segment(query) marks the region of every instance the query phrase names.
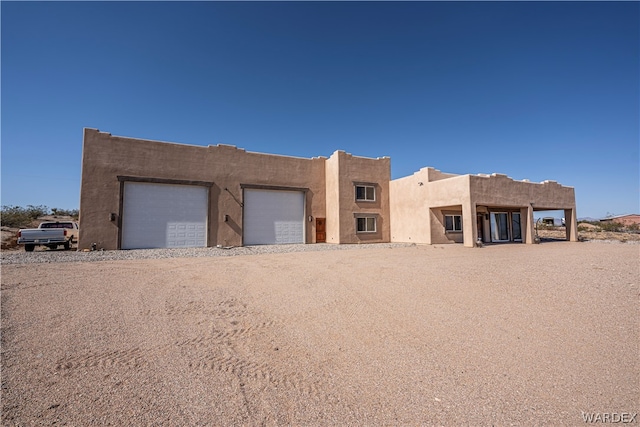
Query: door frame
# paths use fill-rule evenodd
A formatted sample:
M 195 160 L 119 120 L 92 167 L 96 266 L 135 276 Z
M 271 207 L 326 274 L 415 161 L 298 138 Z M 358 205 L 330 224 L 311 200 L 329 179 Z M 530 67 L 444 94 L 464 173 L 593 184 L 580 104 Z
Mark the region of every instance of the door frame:
M 278 191 L 285 192 L 298 192 L 302 193 L 303 199 L 302 233 L 302 237 L 303 239 L 302 244 L 307 244 L 307 220 L 306 222 L 307 212 L 308 194 L 309 188 L 264 185 L 244 184 L 240 184 L 242 192 L 242 244 L 243 246 L 247 245 L 245 229 L 246 221 L 245 223 L 247 212 L 245 202 L 246 190 L 262 190 L 278 192 Z
M 520 211 L 511 209 L 498 209 L 489 211 L 489 241 L 493 243 L 523 242 L 522 233 L 523 233 L 522 226 L 522 216 Z M 506 223 L 507 239 L 494 239 L 494 231 L 495 229 L 494 224 L 498 223 L 494 219 L 496 215 L 500 215 L 502 214 L 506 215 Z M 520 238 L 514 238 L 514 215 L 518 215 L 520 218 L 519 225 L 520 223 Z
M 477 237 L 477 239 L 483 242 L 485 242 L 484 235 L 484 220 L 485 214 L 483 213 L 477 213 L 476 216 Z
M 316 223 L 315 221 L 316 229 L 316 238 L 315 242 L 318 243 L 326 243 L 326 218 L 316 218 Z M 319 237 L 321 232 L 323 237 Z
M 130 182 L 146 183 L 163 184 L 200 186 L 207 187 L 207 228 L 206 247 L 212 246 L 210 240 L 211 236 L 210 227 L 211 227 L 212 209 L 211 205 L 212 199 L 211 189 L 214 184 L 214 181 L 181 180 L 151 177 L 146 177 L 122 175 L 117 175 L 117 179 L 119 183 L 119 200 L 117 217 L 114 221 L 117 228 L 117 244 L 116 246 L 118 250 L 122 250 L 123 232 L 124 196 L 125 187 L 125 183 Z

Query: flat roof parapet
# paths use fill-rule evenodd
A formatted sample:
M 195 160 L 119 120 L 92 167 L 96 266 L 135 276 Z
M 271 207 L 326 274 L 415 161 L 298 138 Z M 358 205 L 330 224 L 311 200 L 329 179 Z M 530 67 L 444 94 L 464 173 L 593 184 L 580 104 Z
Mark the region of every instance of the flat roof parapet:
M 505 178 L 513 180 L 512 178 L 505 174 L 497 173 L 493 173 L 492 172 L 491 177 L 496 177 Z
M 215 149 L 219 149 L 229 151 L 234 151 L 245 152 L 247 151 L 243 148 L 238 148 L 238 147 L 234 145 L 224 144 L 219 143 L 215 145 L 208 145 L 208 148 Z
M 356 158 L 372 160 L 389 160 L 390 158 L 389 156 L 377 157 L 376 158 L 364 156 L 357 156 L 343 150 L 336 150 L 332 155 L 338 154 L 340 155 L 347 156 L 352 158 Z
M 97 128 L 85 127 L 84 129 L 85 133 L 86 131 L 90 131 L 103 134 L 108 136 L 112 136 L 110 132 L 107 132 L 101 131 L 98 129 Z

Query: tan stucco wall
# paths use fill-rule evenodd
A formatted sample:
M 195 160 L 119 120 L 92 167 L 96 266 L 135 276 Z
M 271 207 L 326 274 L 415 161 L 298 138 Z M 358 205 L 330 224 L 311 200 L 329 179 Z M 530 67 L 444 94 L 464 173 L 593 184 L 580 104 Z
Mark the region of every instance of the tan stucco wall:
M 523 240 L 528 243 L 533 243 L 533 210 L 564 210 L 567 221 L 567 239 L 574 241 L 577 235 L 575 207 L 575 193 L 572 187 L 563 186 L 553 181 L 538 183 L 515 181 L 505 175 L 497 174 L 483 176 L 446 174 L 432 168 L 424 168 L 410 176 L 394 180 L 390 183 L 392 203 L 391 211 L 392 231 L 391 240 L 395 242 L 409 242 L 431 244 L 442 243 L 463 242 L 465 246 L 473 247 L 478 237 L 477 212 L 487 213 L 497 209 L 504 209 L 521 214 Z M 444 225 L 445 214 L 461 214 L 463 222 L 463 233 L 446 233 Z M 485 236 L 489 235 L 489 222 L 483 219 L 482 226 Z
M 425 170 L 420 170 L 413 175 L 397 179 L 390 182 L 390 198 L 391 242 L 398 242 L 431 243 L 430 226 L 429 218 L 425 219 L 424 213 L 428 213 L 428 199 L 427 195 L 428 191 L 424 184 L 428 182 Z
M 494 174 L 486 176 L 470 175 L 472 204 L 488 206 L 490 211 L 502 208 L 519 208 L 521 213 L 521 225 L 524 242 L 529 244 L 534 243 L 535 233 L 535 224 L 533 220 L 533 212 L 547 210 L 564 210 L 565 214 L 566 232 L 567 240 L 577 241 L 577 217 L 575 201 L 575 191 L 573 187 L 564 186 L 554 181 L 546 181 L 539 183 L 524 181 L 516 181 L 503 174 Z
M 428 167 L 421 169 L 426 172 L 427 180 L 427 181 L 431 182 L 450 178 L 457 176 L 459 176 L 457 174 L 447 173 L 445 173 L 439 170 L 432 167 Z
M 516 181 L 503 174 L 493 174 L 489 176 L 480 176 L 474 175 L 470 176 L 471 182 L 470 191 L 473 197 L 473 202 L 481 205 L 506 206 L 525 206 L 532 203 L 535 210 L 557 210 L 575 208 L 575 193 L 572 187 L 563 186 L 554 181 L 546 181 L 542 183 L 537 183 L 522 181 Z
M 326 197 L 326 243 L 340 243 L 340 202 L 339 179 L 340 170 L 339 165 L 339 156 L 335 153 L 327 159 L 325 163 Z
M 117 249 L 119 218 L 113 222 L 109 220 L 109 213 L 120 213 L 120 183 L 117 176 L 129 176 L 146 178 L 212 182 L 210 193 L 210 213 L 208 235 L 208 245 L 242 245 L 242 209 L 239 203 L 243 197 L 241 185 L 270 186 L 293 188 L 306 188 L 306 215 L 325 217 L 325 158 L 307 159 L 248 152 L 231 146 L 222 145 L 205 147 L 119 137 L 92 129 L 85 129 L 83 151 L 82 180 L 80 206 L 80 233 L 79 249 L 89 248 L 94 241 L 98 248 Z M 315 241 L 315 221 L 305 223 L 307 244 Z M 223 220 L 225 214 L 230 216 L 228 223 Z
M 331 169 L 331 175 L 327 171 L 327 193 L 331 192 L 329 198 L 338 198 L 338 211 L 333 211 L 331 223 L 327 217 L 327 241 L 338 243 L 363 243 L 390 242 L 389 197 L 390 167 L 390 159 L 386 157 L 374 159 L 355 156 L 343 151 L 336 151 L 327 161 L 327 170 Z M 377 226 L 375 233 L 356 233 L 356 218 L 358 214 L 370 214 L 376 217 Z M 372 184 L 375 188 L 375 201 L 356 201 L 355 194 L 355 184 Z M 338 241 L 328 240 L 335 237 L 335 230 L 329 230 L 338 223 Z
M 444 174 L 434 168 L 424 168 L 410 176 L 394 180 L 390 183 L 392 203 L 391 211 L 392 231 L 391 242 L 408 242 L 430 244 L 461 242 L 462 233 L 445 233 L 444 226 L 444 215 L 451 213 L 462 214 L 462 206 L 470 201 L 468 175 L 462 175 Z

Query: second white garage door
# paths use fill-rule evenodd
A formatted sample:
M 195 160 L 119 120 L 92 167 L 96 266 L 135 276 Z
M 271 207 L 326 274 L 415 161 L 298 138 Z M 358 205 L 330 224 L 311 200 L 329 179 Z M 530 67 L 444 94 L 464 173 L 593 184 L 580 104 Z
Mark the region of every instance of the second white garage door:
M 244 188 L 244 221 L 243 244 L 248 245 L 304 243 L 304 232 L 305 202 L 304 191 L 291 191 L 256 189 Z
M 122 249 L 152 248 L 193 247 L 205 247 L 207 243 L 207 224 L 208 188 L 203 186 L 163 184 L 136 182 L 125 182 L 124 187 L 122 234 Z

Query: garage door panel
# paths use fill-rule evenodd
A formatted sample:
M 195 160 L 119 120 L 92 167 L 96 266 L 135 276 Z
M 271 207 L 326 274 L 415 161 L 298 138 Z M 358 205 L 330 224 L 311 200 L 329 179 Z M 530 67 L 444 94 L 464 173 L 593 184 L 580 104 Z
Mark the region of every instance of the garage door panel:
M 122 244 L 122 249 L 147 248 L 200 247 L 206 246 L 208 192 L 206 187 L 198 186 L 131 182 L 126 182 L 124 190 Z
M 248 245 L 263 244 L 277 244 L 304 243 L 304 192 L 298 191 L 265 190 L 260 189 L 244 189 L 244 244 Z
M 178 223 L 172 222 L 167 224 L 167 247 L 198 247 L 203 246 L 201 242 L 206 242 L 206 229 L 203 223 Z

